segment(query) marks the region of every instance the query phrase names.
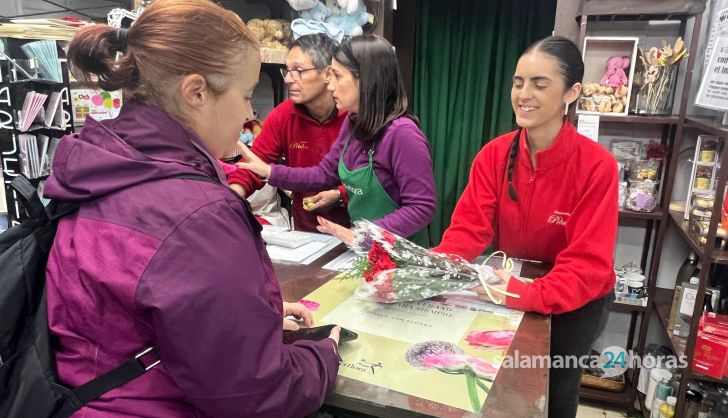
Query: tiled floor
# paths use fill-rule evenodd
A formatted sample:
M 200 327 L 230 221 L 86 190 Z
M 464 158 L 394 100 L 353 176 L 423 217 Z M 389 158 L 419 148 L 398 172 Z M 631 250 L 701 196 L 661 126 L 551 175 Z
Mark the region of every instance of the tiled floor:
M 577 413 L 577 418 L 623 418 L 628 417 L 628 414 L 622 410 L 608 409 L 604 407 L 586 404 L 580 404 Z

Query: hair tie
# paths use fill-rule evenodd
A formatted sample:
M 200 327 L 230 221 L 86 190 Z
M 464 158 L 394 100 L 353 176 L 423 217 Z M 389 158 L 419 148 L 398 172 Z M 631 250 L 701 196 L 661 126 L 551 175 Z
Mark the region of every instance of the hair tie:
M 121 52 L 125 52 L 127 47 L 127 38 L 128 28 L 116 28 L 115 38 L 113 44 L 116 48 L 117 51 Z

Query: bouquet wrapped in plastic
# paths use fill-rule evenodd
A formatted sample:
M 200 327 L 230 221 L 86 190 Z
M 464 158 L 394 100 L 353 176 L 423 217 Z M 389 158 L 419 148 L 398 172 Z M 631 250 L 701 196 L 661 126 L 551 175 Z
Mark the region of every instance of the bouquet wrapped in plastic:
M 451 292 L 466 290 L 482 285 L 492 301 L 492 291 L 514 297 L 519 297 L 494 287 L 504 283 L 488 265 L 471 264 L 456 256 L 434 253 L 407 240 L 383 229 L 368 221 L 360 221 L 355 223 L 352 248 L 359 254 L 351 270 L 347 272 L 348 277 L 362 279 L 354 294 L 359 298 L 384 303 L 405 302 L 425 299 Z M 504 270 L 510 271 L 508 259 L 504 256 Z

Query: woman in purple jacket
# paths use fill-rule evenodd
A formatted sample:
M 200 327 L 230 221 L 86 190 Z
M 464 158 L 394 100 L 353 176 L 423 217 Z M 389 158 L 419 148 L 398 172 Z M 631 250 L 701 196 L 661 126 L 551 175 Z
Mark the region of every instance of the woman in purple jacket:
M 248 204 L 226 186 L 225 177 L 217 163 L 224 151 L 234 147 L 247 116 L 252 116 L 250 97 L 259 77 L 259 44 L 238 16 L 206 0 L 156 0 L 128 31 L 98 24 L 81 30 L 70 45 L 68 56 L 77 79 L 91 83 L 91 73 L 98 75 L 98 84 L 105 90 L 124 89 L 126 101 L 118 118 L 100 123 L 88 118 L 82 132 L 65 137 L 59 143 L 45 192 L 49 198 L 83 203 L 77 213 L 61 220 L 47 266 L 47 296 L 50 331 L 57 342 L 55 349 L 59 376 L 64 383 L 76 387 L 122 364 L 145 347 L 155 346 L 160 364 L 129 383 L 111 391 L 79 410 L 77 417 L 193 417 L 301 417 L 320 407 L 327 391 L 334 386 L 340 358 L 337 353 L 338 329 L 327 340 L 282 344 L 283 315 L 311 316 L 299 305 L 282 303 L 277 280 Z M 211 182 L 179 178 L 183 175 L 207 176 Z M 115 63 L 117 51 L 124 55 Z
M 388 230 L 424 246 L 429 246 L 427 228 L 435 209 L 435 189 L 428 141 L 414 118 L 407 115 L 407 100 L 393 46 L 383 38 L 373 35 L 362 35 L 343 42 L 337 49 L 332 60 L 329 88 L 333 93 L 338 108 L 350 112 L 341 129 L 338 139 L 318 166 L 306 168 L 294 168 L 281 165 L 267 165 L 246 148 L 243 152 L 246 162 L 237 164 L 265 178 L 271 185 L 300 192 L 313 192 L 330 189 L 340 183 L 347 188 L 349 202 L 347 207 L 352 221 L 367 219 Z M 319 231 L 335 234 L 345 242 L 351 241 L 351 231 L 319 217 Z

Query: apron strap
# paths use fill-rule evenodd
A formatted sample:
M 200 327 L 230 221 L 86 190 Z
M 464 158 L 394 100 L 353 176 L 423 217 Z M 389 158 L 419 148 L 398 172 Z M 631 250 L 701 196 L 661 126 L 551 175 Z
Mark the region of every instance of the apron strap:
M 348 146 L 352 137 L 353 136 L 351 132 L 350 132 L 346 139 L 341 151 L 340 152 L 339 160 L 343 163 L 343 157 L 345 153 L 348 148 Z M 374 153 L 375 143 L 373 142 L 371 147 L 368 152 L 368 156 L 369 164 L 370 167 L 373 167 L 373 157 Z

